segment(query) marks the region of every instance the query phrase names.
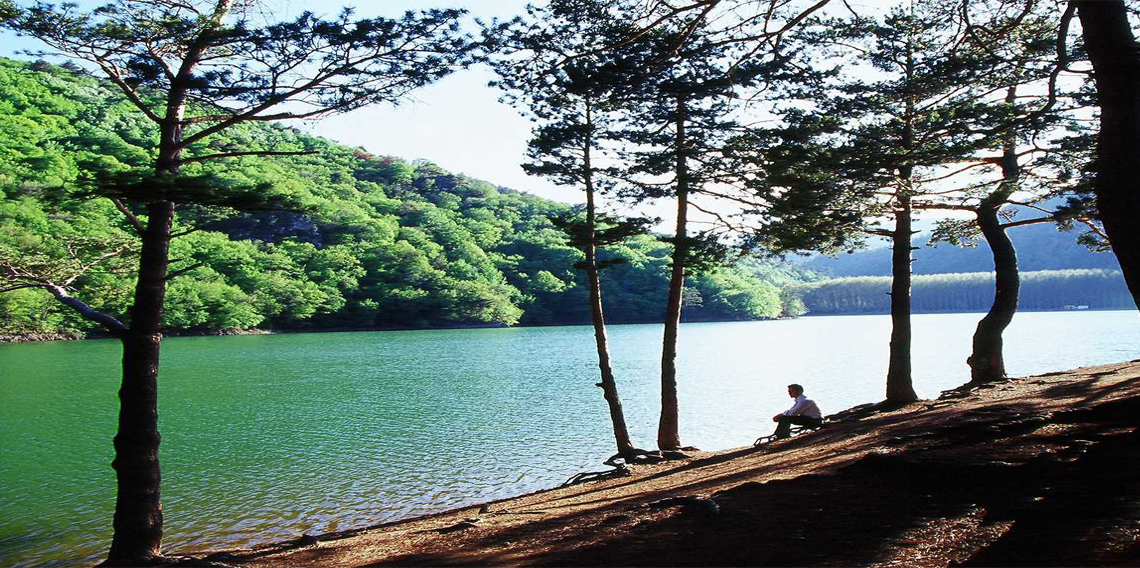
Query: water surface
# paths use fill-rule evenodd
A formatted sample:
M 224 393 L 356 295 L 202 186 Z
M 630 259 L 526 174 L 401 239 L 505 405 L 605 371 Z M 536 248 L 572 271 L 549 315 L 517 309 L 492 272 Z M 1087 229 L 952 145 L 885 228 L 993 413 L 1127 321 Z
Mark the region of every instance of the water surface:
M 168 339 L 164 344 L 160 386 L 165 547 L 171 553 L 250 544 L 372 524 L 528 492 L 557 485 L 578 471 L 595 470 L 612 452 L 612 433 L 597 377 L 592 327 L 572 327 L 306 334 Z M 116 423 L 119 347 L 115 340 L 0 345 L 0 565 L 69 565 L 98 559 L 108 546 L 114 495 L 111 440 Z M 812 317 L 784 321 L 683 324 L 679 365 L 682 442 L 710 450 L 742 446 L 772 429 L 771 416 L 790 405 L 783 385 L 799 381 L 826 413 L 882 399 L 890 325 L 887 315 Z M 1006 357 L 1010 375 L 1023 375 L 1140 358 L 1140 321 L 1135 311 L 1019 313 L 1007 334 Z M 661 325 L 612 326 L 610 331 L 614 367 L 632 435 L 641 447 L 653 447 L 658 413 Z M 914 377 L 919 396 L 933 397 L 968 380 L 969 337 L 981 314 L 939 314 L 914 317 Z

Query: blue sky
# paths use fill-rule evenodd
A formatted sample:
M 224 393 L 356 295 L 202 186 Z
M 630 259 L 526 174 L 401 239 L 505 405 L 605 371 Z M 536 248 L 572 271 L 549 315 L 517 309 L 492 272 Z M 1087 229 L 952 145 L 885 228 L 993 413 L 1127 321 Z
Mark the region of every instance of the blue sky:
M 546 198 L 569 203 L 585 201 L 582 192 L 574 188 L 558 187 L 541 178 L 529 177 L 520 167 L 532 124 L 508 105 L 499 102 L 500 92 L 488 86 L 493 74 L 486 66 L 478 66 L 457 72 L 432 85 L 414 92 L 410 98 L 397 106 L 379 105 L 360 109 L 347 114 L 295 124 L 303 130 L 352 146 L 359 146 L 374 154 L 395 156 L 407 159 L 427 159 L 452 172 L 461 173 L 499 185 L 536 194 Z M 357 3 L 357 16 L 398 16 L 405 11 L 441 7 L 464 8 L 474 19 L 507 19 L 524 13 L 528 0 L 372 0 Z M 0 36 L 0 56 L 26 58 L 15 54 L 17 50 L 42 48 L 37 42 L 4 31 Z M 300 0 L 267 0 L 273 19 L 282 19 L 306 9 L 314 10 L 313 4 Z M 674 214 L 671 203 L 643 206 L 644 212 L 661 217 L 666 225 Z M 896 0 L 854 0 L 849 3 L 859 8 L 880 9 Z M 316 12 L 333 15 L 343 3 L 332 2 L 316 8 Z M 77 0 L 82 7 L 90 8 L 104 3 L 97 0 Z M 22 5 L 30 0 L 18 0 Z
M 508 105 L 498 102 L 500 92 L 487 86 L 494 75 L 487 67 L 481 66 L 457 72 L 435 84 L 414 93 L 413 99 L 394 107 L 375 106 L 303 126 L 308 131 L 352 146 L 362 146 L 372 153 L 396 156 L 409 159 L 423 158 L 433 161 L 445 169 L 563 202 L 576 202 L 584 200 L 579 191 L 569 188 L 560 188 L 540 178 L 529 176 L 520 168 L 532 124 Z M 465 8 L 472 16 L 487 20 L 493 18 L 508 19 L 524 12 L 527 0 L 411 0 L 413 1 L 360 3 L 358 10 L 361 15 L 396 16 L 405 10 L 438 7 Z M 290 4 L 302 5 L 295 0 L 288 0 Z
M 563 202 L 583 201 L 579 191 L 555 186 L 542 179 L 526 175 L 520 167 L 530 130 L 530 122 L 508 105 L 498 102 L 499 92 L 486 85 L 494 75 L 485 65 L 457 72 L 437 83 L 415 92 L 411 98 L 397 106 L 373 106 L 326 119 L 295 124 L 306 131 L 353 146 L 361 146 L 373 153 L 411 159 L 428 159 L 448 170 Z M 524 12 L 527 0 L 407 0 L 399 2 L 373 0 L 358 3 L 358 16 L 397 16 L 408 10 L 442 7 L 465 8 L 472 16 L 487 20 L 493 18 L 508 19 Z M 0 32 L 0 56 L 24 59 L 17 51 L 43 48 L 36 41 Z M 298 0 L 274 2 L 281 17 L 314 7 Z M 329 2 L 317 10 L 333 15 L 341 4 Z M 103 2 L 79 1 L 82 7 L 96 6 Z

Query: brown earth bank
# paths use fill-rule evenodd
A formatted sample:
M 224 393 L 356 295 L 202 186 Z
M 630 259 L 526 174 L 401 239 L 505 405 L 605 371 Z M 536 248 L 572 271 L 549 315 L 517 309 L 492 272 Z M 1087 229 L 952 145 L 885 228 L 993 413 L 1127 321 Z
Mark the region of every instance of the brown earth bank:
M 359 530 L 301 538 L 248 550 L 229 550 L 187 559 L 185 563 L 265 567 L 302 566 L 452 566 L 456 565 L 631 566 L 1140 566 L 1140 360 L 949 390 L 942 397 L 889 411 L 867 407 L 842 412 L 820 430 L 766 445 L 719 452 L 690 452 L 686 459 L 634 466 L 626 477 L 588 482 L 446 513 Z
M 81 332 L 43 332 L 41 333 L 35 333 L 13 334 L 0 333 L 0 343 L 34 342 L 39 341 L 56 341 L 85 339 L 86 337 Z

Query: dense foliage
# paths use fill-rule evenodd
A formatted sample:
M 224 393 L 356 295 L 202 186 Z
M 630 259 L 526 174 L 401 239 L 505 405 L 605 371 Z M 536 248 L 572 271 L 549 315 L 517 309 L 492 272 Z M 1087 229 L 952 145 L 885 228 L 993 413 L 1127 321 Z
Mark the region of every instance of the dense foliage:
M 246 125 L 215 141 L 211 146 L 314 151 L 305 156 L 233 159 L 211 169 L 234 184 L 270 184 L 275 195 L 300 210 L 238 212 L 214 207 L 189 208 L 180 213 L 179 227 L 200 229 L 174 241 L 175 268 L 193 268 L 171 282 L 166 320 L 170 330 L 307 329 L 583 323 L 590 321 L 583 274 L 572 266 L 582 257 L 549 218 L 567 212 L 570 207 L 447 172 L 430 163 L 380 157 L 281 127 Z M 133 252 L 123 219 L 108 199 L 70 199 L 77 181 L 95 172 L 128 171 L 145 167 L 156 146 L 125 102 L 82 72 L 41 64 L 0 61 L 0 246 L 0 255 L 21 252 L 59 260 L 85 247 L 106 250 L 123 249 L 123 256 L 102 263 L 75 281 L 76 294 L 94 306 L 123 317 L 133 276 L 125 269 Z M 784 263 L 749 261 L 692 277 L 685 294 L 686 320 L 723 320 L 882 310 L 821 301 L 824 290 L 864 298 L 862 279 L 840 279 L 803 288 L 793 286 L 819 277 Z M 627 259 L 609 269 L 603 283 L 607 317 L 614 322 L 656 322 L 663 316 L 671 245 L 644 235 L 603 251 L 602 255 Z M 0 295 L 0 334 L 32 334 L 90 330 L 93 326 L 41 290 L 23 289 Z M 1127 308 L 1115 299 L 1120 276 L 1098 270 L 1105 292 L 1067 299 L 1057 286 L 1073 279 L 1027 278 L 1023 309 L 1056 309 L 1072 303 Z M 1027 261 L 1038 251 L 1056 263 L 1073 256 L 1094 256 L 1071 244 L 1071 237 L 1047 227 L 1027 227 L 1014 234 Z M 978 277 L 971 275 L 973 301 L 964 302 L 956 288 L 943 287 L 949 298 L 925 300 L 935 289 L 915 281 L 915 310 L 981 310 L 987 307 Z M 961 249 L 944 245 L 918 254 L 989 255 L 985 247 Z M 916 264 L 916 272 L 938 271 L 945 263 L 933 257 Z M 864 294 L 875 307 L 887 298 L 879 288 Z M 1028 268 L 1060 268 L 1068 265 L 1026 262 Z M 884 255 L 886 251 L 870 251 L 854 257 Z
M 307 155 L 270 158 L 234 158 L 223 163 L 187 165 L 190 174 L 214 173 L 235 186 L 269 186 L 275 201 L 293 204 L 293 211 L 237 212 L 216 207 L 188 207 L 179 212 L 176 230 L 194 230 L 172 244 L 173 269 L 188 272 L 171 281 L 165 318 L 170 330 L 305 329 L 581 323 L 589 321 L 582 276 L 573 266 L 582 255 L 549 220 L 570 207 L 444 171 L 434 164 L 379 157 L 282 127 L 257 124 L 238 126 L 210 142 L 214 152 L 233 148 L 313 152 Z M 0 227 L 0 255 L 32 254 L 64 260 L 86 242 L 108 251 L 113 243 L 129 243 L 124 220 L 108 199 L 77 199 L 75 188 L 91 174 L 137 170 L 149 163 L 156 147 L 141 119 L 114 92 L 75 69 L 0 60 Z M 661 321 L 671 246 L 644 235 L 602 252 L 628 259 L 610 270 L 605 286 L 607 315 L 615 322 Z M 784 305 L 778 287 L 757 274 L 770 273 L 772 282 L 784 277 L 774 267 L 725 267 L 694 278 L 686 295 L 691 319 L 754 319 L 780 316 Z M 40 290 L 26 289 L 0 295 L 0 332 L 27 333 L 91 329 L 89 325 Z M 93 306 L 123 318 L 133 276 L 121 267 L 133 250 L 123 244 L 123 255 L 94 267 L 74 282 L 75 293 Z

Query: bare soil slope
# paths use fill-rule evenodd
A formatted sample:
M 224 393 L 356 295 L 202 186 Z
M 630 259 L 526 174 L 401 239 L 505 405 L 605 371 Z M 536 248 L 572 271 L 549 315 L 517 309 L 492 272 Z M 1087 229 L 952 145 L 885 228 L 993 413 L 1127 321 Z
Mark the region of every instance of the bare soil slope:
M 251 550 L 218 552 L 206 558 L 236 566 L 397 566 L 420 565 L 653 566 L 1009 566 L 1140 565 L 1140 363 L 1132 362 L 1017 379 L 979 388 L 946 392 L 939 400 L 921 402 L 890 412 L 854 409 L 818 431 L 762 447 L 714 453 L 694 452 L 691 459 L 635 467 L 630 477 L 581 484 L 443 514 L 356 531 L 304 538 Z

